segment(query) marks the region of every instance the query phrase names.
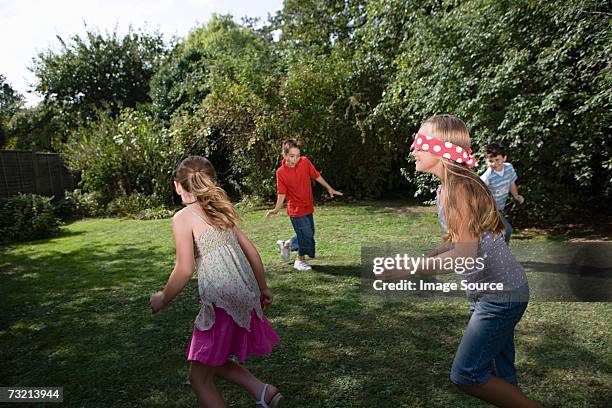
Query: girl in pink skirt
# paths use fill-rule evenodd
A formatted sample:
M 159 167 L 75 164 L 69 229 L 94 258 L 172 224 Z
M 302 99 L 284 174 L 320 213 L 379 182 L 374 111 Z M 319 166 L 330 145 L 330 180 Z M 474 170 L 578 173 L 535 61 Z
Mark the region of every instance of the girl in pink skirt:
M 273 295 L 267 287 L 261 259 L 255 247 L 237 227 L 240 218 L 224 190 L 216 184 L 216 172 L 208 160 L 199 156 L 190 156 L 181 162 L 175 171 L 174 182 L 176 191 L 182 198 L 185 208 L 177 212 L 173 219 L 173 228 L 176 244 L 176 263 L 164 290 L 151 295 L 150 303 L 154 313 L 166 307 L 186 285 L 195 269 L 197 273 L 201 308 L 197 316 L 186 358 L 191 361 L 190 382 L 201 406 L 210 407 L 224 407 L 224 401 L 213 381 L 215 375 L 242 386 L 252 395 L 258 405 L 265 408 L 278 407 L 282 398 L 276 387 L 262 382 L 243 366 L 228 357 L 234 356 L 243 363 L 249 355 L 268 355 L 280 339 L 262 312 L 272 303 Z

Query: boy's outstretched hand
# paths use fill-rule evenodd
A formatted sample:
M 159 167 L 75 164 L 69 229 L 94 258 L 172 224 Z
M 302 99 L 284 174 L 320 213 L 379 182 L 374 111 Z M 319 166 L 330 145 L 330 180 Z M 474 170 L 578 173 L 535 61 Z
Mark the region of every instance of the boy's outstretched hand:
M 523 204 L 525 200 L 523 196 L 521 195 L 517 195 L 515 198 L 519 204 Z
M 273 300 L 273 296 L 272 292 L 268 289 L 266 289 L 261 291 L 260 300 L 262 309 L 265 310 L 271 305 Z
M 334 196 L 343 196 L 343 193 L 335 190 L 333 189 L 329 189 L 328 192 L 331 198 L 334 198 Z
M 150 296 L 150 305 L 153 313 L 156 313 L 162 309 L 166 306 L 164 299 L 164 296 L 162 291 L 158 291 Z
M 267 211 L 265 216 L 266 218 L 270 218 L 270 217 L 278 214 L 279 210 L 275 208 Z

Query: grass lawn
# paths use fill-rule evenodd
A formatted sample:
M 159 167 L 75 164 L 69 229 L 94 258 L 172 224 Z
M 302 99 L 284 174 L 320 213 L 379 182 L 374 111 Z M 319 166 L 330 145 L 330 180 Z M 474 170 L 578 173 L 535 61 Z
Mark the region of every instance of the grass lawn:
M 0 247 L 0 354 L 0 386 L 63 386 L 65 406 L 94 407 L 196 407 L 196 400 L 187 381 L 187 367 L 184 354 L 198 308 L 197 286 L 194 278 L 170 307 L 153 317 L 148 306 L 149 294 L 163 286 L 173 266 L 174 254 L 170 220 L 142 221 L 107 219 L 90 219 L 68 224 L 56 238 Z M 485 406 L 461 394 L 448 380 L 452 359 L 469 315 L 468 302 L 388 302 L 365 299 L 360 292 L 360 251 L 362 242 L 401 241 L 435 244 L 440 238 L 435 213 L 428 207 L 411 206 L 404 202 L 356 202 L 319 206 L 315 214 L 318 256 L 311 272 L 299 272 L 280 260 L 274 241 L 290 237 L 292 230 L 286 215 L 265 222 L 262 210 L 243 211 L 244 230 L 260 250 L 267 272 L 268 284 L 276 295 L 273 307 L 267 314 L 282 340 L 270 357 L 252 359 L 246 365 L 263 380 L 276 384 L 286 397 L 286 407 L 462 407 Z M 612 303 L 540 303 L 532 302 L 517 330 L 517 363 L 520 381 L 526 393 L 549 407 L 605 407 L 612 401 Z M 243 407 L 256 406 L 239 387 L 220 381 L 220 386 L 228 406 Z M 546 239 L 533 233 L 529 239 Z

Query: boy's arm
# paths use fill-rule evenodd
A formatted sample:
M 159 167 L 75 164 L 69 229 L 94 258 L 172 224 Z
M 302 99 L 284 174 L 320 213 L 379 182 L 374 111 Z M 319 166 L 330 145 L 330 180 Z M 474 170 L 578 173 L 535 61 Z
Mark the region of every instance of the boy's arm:
M 274 215 L 278 214 L 279 210 L 281 209 L 283 204 L 285 200 L 288 189 L 280 173 L 280 169 L 278 169 L 276 173 L 277 189 L 277 201 L 274 208 L 266 212 L 266 219 Z
M 523 203 L 525 200 L 523 196 L 518 193 L 518 189 L 515 182 L 512 182 L 510 186 L 510 191 L 513 196 L 517 201 L 519 204 L 523 204 Z
M 262 308 L 267 308 L 272 302 L 273 295 L 269 290 L 266 282 L 263 264 L 260 256 L 256 248 L 253 244 L 244 234 L 239 228 L 235 227 L 234 230 L 239 243 L 251 267 L 261 293 L 261 298 Z
M 176 257 L 175 266 L 164 289 L 152 295 L 150 299 L 151 306 L 154 313 L 165 307 L 179 294 L 189 281 L 193 273 L 195 266 L 193 248 L 193 239 L 191 226 L 180 217 L 173 218 L 173 229 L 176 245 Z
M 315 180 L 324 187 L 332 198 L 337 195 L 337 196 L 341 196 L 344 194 L 340 192 L 333 189 L 321 175 L 319 175 Z
M 274 208 L 266 212 L 266 218 L 268 218 L 274 215 L 278 214 L 279 210 L 281 209 L 286 197 L 286 194 L 278 194 L 277 201 Z

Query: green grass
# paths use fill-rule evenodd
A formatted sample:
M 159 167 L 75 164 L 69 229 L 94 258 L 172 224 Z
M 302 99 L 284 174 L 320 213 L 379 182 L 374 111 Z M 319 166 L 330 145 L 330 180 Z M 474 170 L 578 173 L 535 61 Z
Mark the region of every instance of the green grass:
M 197 406 L 187 380 L 187 367 L 184 354 L 198 306 L 197 289 L 194 279 L 169 308 L 152 317 L 148 305 L 149 294 L 163 286 L 174 263 L 173 242 L 169 220 L 145 221 L 94 219 L 67 224 L 56 238 L 0 247 L 1 386 L 64 386 L 65 406 L 102 407 L 174 407 Z M 397 241 L 432 244 L 440 239 L 435 214 L 429 209 L 400 202 L 355 203 L 320 206 L 315 213 L 318 257 L 311 273 L 298 272 L 279 260 L 274 241 L 289 237 L 292 231 L 286 215 L 265 222 L 262 210 L 245 211 L 243 229 L 260 250 L 266 269 L 268 282 L 275 295 L 275 304 L 267 314 L 282 340 L 270 356 L 249 361 L 246 366 L 265 381 L 273 383 L 286 395 L 286 407 L 464 407 L 485 406 L 463 395 L 447 380 L 452 359 L 469 315 L 467 302 L 391 302 L 368 300 L 360 294 L 360 251 L 362 242 Z M 602 407 L 609 403 L 612 380 L 611 304 L 603 303 L 531 303 L 516 335 L 519 381 L 527 394 L 548 406 Z M 219 381 L 229 407 L 255 406 L 239 387 Z

